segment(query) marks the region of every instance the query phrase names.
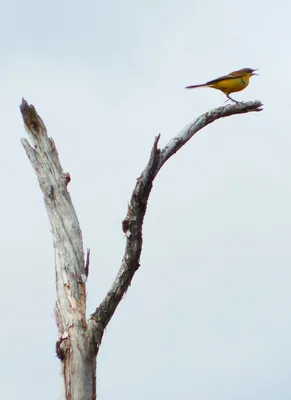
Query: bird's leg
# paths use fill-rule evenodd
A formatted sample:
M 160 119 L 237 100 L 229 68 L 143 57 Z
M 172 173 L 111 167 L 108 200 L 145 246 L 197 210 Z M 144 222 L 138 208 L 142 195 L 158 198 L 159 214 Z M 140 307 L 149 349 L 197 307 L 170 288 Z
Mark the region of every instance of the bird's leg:
M 227 101 L 226 99 L 226 102 L 230 100 L 237 104 L 241 103 L 240 102 L 234 99 L 227 94 L 226 95 L 228 99 Z

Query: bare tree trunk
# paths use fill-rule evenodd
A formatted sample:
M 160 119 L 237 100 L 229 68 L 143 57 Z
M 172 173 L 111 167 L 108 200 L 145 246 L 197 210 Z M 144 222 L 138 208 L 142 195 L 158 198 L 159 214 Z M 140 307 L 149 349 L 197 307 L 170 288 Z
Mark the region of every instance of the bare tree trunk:
M 157 148 L 160 135 L 155 139 L 148 164 L 138 179 L 129 204 L 127 215 L 122 225 L 126 238 L 126 247 L 122 263 L 114 283 L 102 302 L 87 322 L 86 315 L 86 282 L 88 277 L 90 260 L 90 254 L 88 250 L 85 264 L 81 229 L 67 187 L 70 180 L 70 174 L 63 172 L 55 145 L 53 140 L 47 136 L 46 127 L 34 108 L 23 99 L 20 108 L 25 126 L 30 140 L 22 139 L 22 143 L 37 176 L 44 198 L 46 208 L 52 228 L 53 240 L 55 251 L 55 261 L 57 300 L 55 312 L 59 335 L 59 339 L 56 344 L 56 352 L 62 364 L 63 376 L 63 390 L 62 399 L 71 400 L 96 400 L 96 358 L 102 339 L 104 331 L 122 298 L 125 294 L 135 273 L 140 266 L 139 262 L 142 248 L 142 228 L 148 200 L 154 179 L 165 162 L 174 154 L 202 128 L 218 119 L 232 115 L 262 110 L 262 104 L 258 101 L 237 104 L 220 107 L 204 114 L 187 126 L 162 149 Z

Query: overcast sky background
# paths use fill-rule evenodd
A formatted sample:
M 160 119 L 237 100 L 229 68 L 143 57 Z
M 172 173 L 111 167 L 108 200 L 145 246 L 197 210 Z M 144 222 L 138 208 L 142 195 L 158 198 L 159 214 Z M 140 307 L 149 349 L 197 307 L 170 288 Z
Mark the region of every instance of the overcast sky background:
M 150 399 L 169 400 L 290 400 L 291 343 L 290 284 L 291 169 L 290 153 L 291 33 L 289 1 L 243 3 L 235 0 L 210 1 L 86 1 L 2 2 L 0 21 L 1 81 L 1 226 L 2 272 L 0 298 L 1 316 L 0 353 L 1 382 L 0 399 L 59 399 L 60 367 L 55 354 L 56 329 L 53 312 L 55 300 L 54 257 L 50 227 L 37 180 L 19 140 L 25 133 L 18 106 L 23 96 L 35 106 L 56 143 L 64 170 L 70 172 L 72 179 L 69 188 L 82 228 L 85 248 L 91 247 L 91 269 L 88 285 L 88 316 L 100 302 L 110 286 L 120 266 L 125 243 L 121 226 L 135 182 L 147 162 L 154 137 L 161 132 L 161 146 L 203 112 L 224 104 L 223 93 L 209 89 L 185 91 L 183 86 L 201 83 L 242 67 L 260 68 L 260 76 L 252 78 L 250 86 L 243 92 L 233 95 L 240 100 L 262 100 L 264 112 L 231 117 L 214 123 L 199 133 L 165 165 L 155 182 L 144 226 L 144 245 L 140 269 L 135 276 L 131 287 L 106 330 L 98 359 L 97 392 L 99 400 L 146 400 Z

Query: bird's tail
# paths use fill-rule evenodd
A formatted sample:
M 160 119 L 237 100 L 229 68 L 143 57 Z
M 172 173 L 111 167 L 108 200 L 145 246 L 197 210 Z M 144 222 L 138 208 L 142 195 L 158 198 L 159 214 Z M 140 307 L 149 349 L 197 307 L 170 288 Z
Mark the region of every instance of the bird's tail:
M 186 86 L 185 89 L 189 89 L 203 87 L 207 86 L 207 84 L 198 84 L 200 85 L 196 85 Z

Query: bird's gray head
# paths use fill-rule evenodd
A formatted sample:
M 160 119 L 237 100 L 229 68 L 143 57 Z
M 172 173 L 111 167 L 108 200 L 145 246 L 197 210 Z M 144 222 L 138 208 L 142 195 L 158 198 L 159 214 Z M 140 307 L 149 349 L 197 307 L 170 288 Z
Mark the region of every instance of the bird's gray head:
M 258 75 L 258 74 L 254 72 L 258 70 L 259 69 L 245 68 L 241 70 L 243 71 L 247 74 L 254 75 Z

